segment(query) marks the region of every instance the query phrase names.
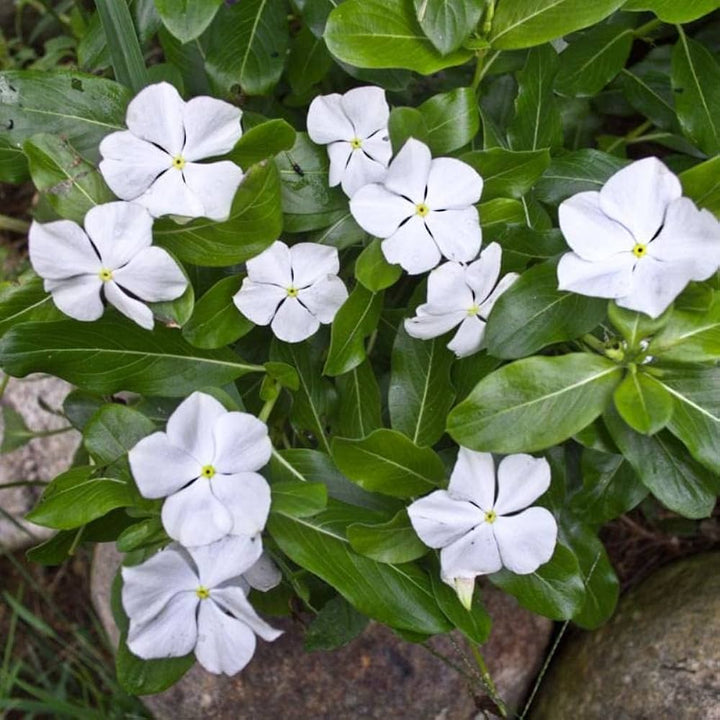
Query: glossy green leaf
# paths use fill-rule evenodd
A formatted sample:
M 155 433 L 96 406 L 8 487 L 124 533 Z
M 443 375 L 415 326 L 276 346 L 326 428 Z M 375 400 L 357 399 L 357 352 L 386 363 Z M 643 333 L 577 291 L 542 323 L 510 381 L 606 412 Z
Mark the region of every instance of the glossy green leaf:
M 83 442 L 86 449 L 98 465 L 110 465 L 126 455 L 131 448 L 144 437 L 152 433 L 155 429 L 154 423 L 141 413 L 136 410 L 120 404 L 103 405 L 90 419 L 84 429 L 83 436 Z
M 533 357 L 511 363 L 485 377 L 475 388 L 468 398 L 458 405 L 448 416 L 448 433 L 462 446 L 481 451 L 510 453 L 535 451 L 562 442 L 588 425 L 605 409 L 622 374 L 622 369 L 605 358 L 582 353 L 577 353 L 555 357 Z
M 642 341 L 650 338 L 660 330 L 668 321 L 671 313 L 670 309 L 657 318 L 651 318 L 646 314 L 626 309 L 619 306 L 614 302 L 609 302 L 608 307 L 608 317 L 615 328 L 622 336 L 631 350 L 639 349 Z
M 391 110 L 388 126 L 393 153 L 397 154 L 409 138 L 414 138 L 426 144 L 429 142 L 428 134 L 428 130 L 425 119 L 418 109 L 410 107 L 396 107 Z
M 546 149 L 531 151 L 513 151 L 498 147 L 480 151 L 471 151 L 459 157 L 479 172 L 484 182 L 482 197 L 484 201 L 498 197 L 513 198 L 520 198 L 528 192 L 550 164 L 550 152 Z
M 402 274 L 402 268 L 398 265 L 392 265 L 386 260 L 381 248 L 381 240 L 375 238 L 363 251 L 355 262 L 355 275 L 359 282 L 368 290 L 372 292 L 379 292 L 394 284 Z
M 613 397 L 615 406 L 622 418 L 631 427 L 638 432 L 647 435 L 653 435 L 667 425 L 673 413 L 673 402 L 670 395 L 661 383 L 650 375 L 637 371 L 633 368 L 625 377 L 615 390 Z
M 306 517 L 314 515 L 323 510 L 327 505 L 327 489 L 323 483 L 319 482 L 315 483 L 290 481 L 272 484 L 272 500 L 271 511 L 283 515 L 291 517 Z
M 409 562 L 417 559 L 427 554 L 429 550 L 418 537 L 411 525 L 406 510 L 402 509 L 389 522 L 378 524 L 368 524 L 358 523 L 350 525 L 347 530 L 347 537 L 352 547 L 357 553 L 371 558 L 380 562 L 393 564 Z
M 683 194 L 690 198 L 700 207 L 708 210 L 720 218 L 720 157 L 714 157 L 683 172 L 679 175 L 683 188 Z
M 470 143 L 478 132 L 480 123 L 479 118 L 477 101 L 475 91 L 469 87 L 455 89 L 448 92 L 433 96 L 420 105 L 418 109 L 424 120 L 427 131 L 427 142 L 433 155 L 443 155 L 458 149 Z
M 336 378 L 335 382 L 338 395 L 337 420 L 336 418 L 337 434 L 342 437 L 353 438 L 364 437 L 382 426 L 380 389 L 373 369 L 368 360 L 350 371 Z
M 641 62 L 629 69 L 622 69 L 618 81 L 625 98 L 634 109 L 644 115 L 660 128 L 667 130 L 679 130 L 679 123 L 675 109 L 669 72 L 665 72 L 645 62 Z
M 682 3 L 675 0 L 629 0 L 622 8 L 627 11 L 652 11 L 662 20 L 668 23 L 685 23 L 690 22 L 707 14 L 720 7 L 720 2 L 716 0 L 686 0 Z
M 12 145 L 8 138 L 4 136 L 0 136 L 0 182 L 13 183 L 22 183 L 29 179 L 29 171 L 27 159 L 21 149 Z
M 666 324 L 652 340 L 647 350 L 648 354 L 656 356 L 664 362 L 696 363 L 717 361 L 720 357 L 720 301 L 713 301 L 709 309 L 703 313 L 680 310 L 673 310 Z
M 342 596 L 336 596 L 326 603 L 307 628 L 304 639 L 304 648 L 306 652 L 312 652 L 320 650 L 328 651 L 335 650 L 345 645 L 356 637 L 364 630 L 368 623 L 368 618 L 356 610 Z
M 296 136 L 295 130 L 283 119 L 272 119 L 252 127 L 243 133 L 240 139 L 231 152 L 227 155 L 227 159 L 231 160 L 243 168 L 247 168 L 256 163 L 276 155 L 284 151 L 290 150 L 295 142 Z
M 59 319 L 63 316 L 53 303 L 51 297 L 44 289 L 42 279 L 32 273 L 28 273 L 15 282 L 8 281 L 0 283 L 0 336 L 12 327 L 21 323 L 33 320 L 38 321 Z
M 155 5 L 165 27 L 178 39 L 184 44 L 199 37 L 210 24 L 221 5 L 223 0 L 155 0 Z
M 321 82 L 333 65 L 333 59 L 327 49 L 323 39 L 313 34 L 307 27 L 303 27 L 297 35 L 290 41 L 290 50 L 288 58 L 288 79 L 294 92 L 300 95 L 310 92 L 315 85 Z
M 116 542 L 117 549 L 121 552 L 130 552 L 137 549 L 153 545 L 168 544 L 170 540 L 163 527 L 160 516 L 155 516 L 136 522 L 121 533 Z
M 529 264 L 537 260 L 548 260 L 567 250 L 568 246 L 559 229 L 537 231 L 525 226 L 510 226 L 497 239 L 503 250 L 503 268 L 512 271 L 523 272 Z
M 4 405 L 0 407 L 3 423 L 2 436 L 2 442 L 0 445 L 0 454 L 9 453 L 16 449 L 21 447 L 35 437 L 35 433 L 28 428 L 22 415 L 9 405 Z
M 444 55 L 459 49 L 472 33 L 482 16 L 484 5 L 483 0 L 414 0 L 414 4 L 417 18 L 423 31 L 440 53 Z
M 481 225 L 484 230 L 495 225 L 502 225 L 520 223 L 524 223 L 526 219 L 525 211 L 522 203 L 514 199 L 504 198 L 496 198 L 486 202 L 480 203 L 478 207 Z

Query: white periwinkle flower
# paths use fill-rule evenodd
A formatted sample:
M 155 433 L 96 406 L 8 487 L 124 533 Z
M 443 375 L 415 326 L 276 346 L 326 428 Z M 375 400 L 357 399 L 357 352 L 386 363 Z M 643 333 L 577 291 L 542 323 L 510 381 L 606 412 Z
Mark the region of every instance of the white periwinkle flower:
M 162 522 L 169 536 L 186 546 L 204 545 L 220 539 L 227 535 L 256 536 L 262 531 L 267 520 L 271 500 L 270 489 L 265 479 L 256 472 L 268 462 L 272 449 L 266 424 L 246 412 L 227 412 L 220 402 L 208 394 L 195 392 L 182 402 L 168 419 L 166 432 L 156 432 L 140 440 L 128 453 L 131 470 L 141 494 L 147 498 L 166 498 L 161 511 Z
M 45 290 L 51 292 L 54 303 L 63 313 L 77 320 L 90 321 L 99 319 L 104 311 L 103 299 L 145 329 L 152 329 L 154 324 L 152 311 L 143 303 L 173 300 L 183 294 L 188 282 L 178 265 L 164 249 L 152 246 L 152 218 L 144 207 L 133 203 L 113 202 L 96 206 L 87 212 L 84 221 L 84 229 L 75 222 L 63 220 L 42 224 L 33 222 L 29 232 L 29 257 L 34 270 L 44 281 Z
M 615 299 L 620 306 L 658 318 L 691 280 L 705 280 L 715 273 L 720 263 L 720 224 L 707 210 L 699 210 L 690 199 L 682 197 L 681 182 L 658 159 L 651 157 L 633 163 L 614 174 L 599 191 L 578 193 L 561 203 L 559 210 L 560 227 L 573 252 L 565 254 L 558 265 L 559 288 L 589 296 Z
M 459 325 L 457 332 L 447 346 L 459 357 L 466 357 L 480 350 L 483 346 L 486 321 L 497 299 L 519 276 L 515 273 L 509 273 L 498 282 L 501 265 L 501 247 L 496 243 L 492 243 L 483 250 L 479 259 L 468 265 L 452 262 L 443 263 L 428 275 L 427 302 L 417 307 L 415 318 L 405 319 L 404 326 L 408 334 L 418 339 L 431 339 L 444 334 Z
M 557 540 L 557 524 L 553 515 L 543 507 L 527 507 L 548 489 L 551 477 L 548 461 L 525 454 L 510 455 L 503 458 L 497 468 L 497 479 L 492 455 L 461 448 L 447 490 L 438 490 L 412 503 L 407 510 L 413 527 L 423 543 L 432 548 L 440 548 L 441 575 L 444 581 L 460 590 L 465 600 L 471 597 L 474 578 L 478 575 L 493 573 L 504 567 L 517 574 L 530 574 L 552 557 Z
M 308 135 L 316 144 L 326 144 L 330 161 L 329 184 L 332 188 L 341 183 L 344 192 L 351 197 L 361 187 L 367 184 L 382 181 L 392 154 L 388 131 L 389 109 L 383 89 L 378 87 L 361 87 L 350 90 L 343 95 L 337 94 L 316 97 L 310 105 L 307 118 Z
M 270 325 L 273 332 L 279 339 L 289 343 L 299 342 L 313 335 L 321 324 L 331 323 L 338 310 L 348 297 L 347 289 L 337 274 L 339 270 L 339 256 L 335 248 L 314 243 L 300 243 L 290 247 L 277 240 L 261 254 L 247 261 L 247 276 L 233 300 L 240 312 L 257 325 Z
M 257 587 L 253 581 L 261 548 L 260 539 L 242 538 L 227 538 L 206 546 L 186 549 L 174 543 L 140 565 L 122 568 L 123 585 L 122 603 L 129 620 L 127 643 L 130 650 L 143 659 L 180 657 L 194 651 L 196 658 L 211 673 L 233 675 L 241 671 L 251 659 L 255 651 L 257 634 L 267 641 L 273 641 L 282 634 L 259 617 L 247 599 L 250 587 Z M 266 576 L 261 589 L 269 589 Z
M 432 159 L 429 148 L 421 142 L 410 138 L 390 164 L 382 183 L 369 184 L 357 191 L 350 201 L 352 215 L 361 227 L 369 233 L 383 239 L 381 247 L 388 262 L 401 265 L 409 274 L 418 274 L 434 268 L 442 257 L 458 262 L 469 262 L 476 257 L 480 249 L 482 237 L 477 209 L 473 205 L 478 202 L 484 184 L 479 174 L 465 162 L 451 158 Z
M 125 200 L 133 200 L 143 205 L 156 217 L 167 214 L 189 217 L 204 216 L 214 220 L 223 220 L 228 217 L 234 195 L 243 177 L 242 170 L 231 161 L 203 163 L 197 161 L 227 154 L 243 134 L 240 123 L 241 111 L 227 102 L 203 96 L 184 102 L 175 88 L 165 81 L 145 88 L 128 105 L 126 120 L 128 130 L 113 133 L 105 137 L 100 144 L 101 161 L 99 169 L 108 185 L 117 196 Z

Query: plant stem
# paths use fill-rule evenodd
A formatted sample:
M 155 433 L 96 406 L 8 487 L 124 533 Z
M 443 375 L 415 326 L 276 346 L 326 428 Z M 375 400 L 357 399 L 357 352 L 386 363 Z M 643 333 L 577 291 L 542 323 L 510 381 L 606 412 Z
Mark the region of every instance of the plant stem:
M 633 130 L 628 133 L 623 137 L 617 138 L 611 145 L 606 148 L 605 152 L 610 153 L 624 143 L 628 144 L 635 140 L 653 126 L 652 122 L 648 120 Z
M 270 400 L 266 401 L 258 415 L 258 419 L 265 423 L 266 423 L 270 415 L 279 396 L 279 392 Z
M 474 643 L 469 643 L 472 652 L 481 674 L 482 680 L 488 693 L 503 717 L 507 718 L 507 709 L 503 701 L 499 696 L 484 658 L 478 646 Z
M 634 36 L 641 39 L 646 37 L 657 27 L 663 24 L 663 21 L 657 18 L 655 18 L 642 25 L 633 31 Z
M 0 215 L 0 229 L 6 230 L 20 234 L 26 234 L 30 227 L 30 223 L 26 221 L 1 214 Z
M 6 374 L 0 382 L 0 400 L 1 400 L 4 394 L 9 382 L 10 378 L 10 376 Z

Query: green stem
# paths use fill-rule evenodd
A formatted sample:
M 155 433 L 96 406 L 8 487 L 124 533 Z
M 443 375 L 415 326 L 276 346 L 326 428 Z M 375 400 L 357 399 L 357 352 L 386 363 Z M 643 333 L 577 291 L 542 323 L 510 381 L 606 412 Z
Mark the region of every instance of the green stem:
M 9 382 L 10 378 L 10 376 L 6 374 L 0 382 L 0 400 L 1 400 L 4 394 Z
M 258 415 L 258 419 L 265 423 L 267 423 L 269 417 L 276 403 L 280 393 L 278 393 L 273 399 L 266 401 Z
M 73 556 L 79 544 L 84 531 L 86 526 L 81 526 L 78 530 L 68 551 L 68 556 Z
M 11 217 L 6 215 L 0 214 L 0 229 L 6 230 L 20 234 L 26 234 L 30 227 L 30 223 L 26 221 Z
M 26 480 L 22 481 L 17 481 L 8 483 L 0 484 L 0 491 L 16 487 L 30 486 L 34 486 L 38 485 L 42 486 L 46 486 L 49 484 L 47 481 L 35 480 Z
M 473 79 L 471 85 L 476 92 L 484 75 L 484 71 L 485 61 L 487 53 L 486 49 L 476 50 L 476 64 Z
M 663 21 L 657 18 L 656 18 L 646 23 L 635 29 L 633 33 L 636 38 L 646 38 L 654 29 L 663 24 Z
M 484 658 L 478 647 L 475 643 L 469 643 L 472 652 L 481 674 L 482 679 L 488 693 L 500 712 L 502 717 L 507 718 L 507 709 L 503 701 L 499 696 Z
M 591 348 L 599 353 L 604 355 L 606 347 L 604 342 L 603 342 L 591 334 L 587 334 L 582 337 L 582 341 Z
M 627 144 L 631 143 L 644 134 L 649 129 L 653 126 L 652 122 L 648 120 L 633 130 L 628 133 L 623 137 L 617 138 L 604 152 L 610 153 L 624 143 Z

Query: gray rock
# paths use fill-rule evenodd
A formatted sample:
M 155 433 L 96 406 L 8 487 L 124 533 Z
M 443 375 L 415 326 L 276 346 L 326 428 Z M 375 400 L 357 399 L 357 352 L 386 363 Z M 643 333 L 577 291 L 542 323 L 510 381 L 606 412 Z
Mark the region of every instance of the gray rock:
M 80 434 L 73 430 L 61 434 L 34 439 L 22 447 L 0 456 L 0 486 L 21 481 L 50 480 L 69 467 L 79 443 Z M 60 409 L 64 398 L 72 387 L 57 378 L 35 375 L 22 380 L 11 379 L 2 398 L 2 404 L 10 406 L 22 415 L 28 427 L 35 431 L 58 429 L 68 424 L 65 419 L 43 409 L 39 403 L 41 398 L 49 408 Z M 23 517 L 34 505 L 42 490 L 42 486 L 27 485 L 0 489 L 0 547 L 7 549 L 16 549 L 36 543 L 48 537 L 52 531 L 24 521 Z
M 622 599 L 615 616 L 599 630 L 572 638 L 561 650 L 545 679 L 532 716 L 533 720 L 671 720 L 720 720 L 720 553 L 709 553 L 682 560 L 660 569 Z
M 349 645 L 334 652 L 305 653 L 302 647 L 302 636 L 292 621 L 272 621 L 287 632 L 271 645 L 260 640 L 253 662 L 234 679 L 208 674 L 197 664 L 177 685 L 165 692 L 144 700 L 158 719 L 185 720 L 202 716 L 230 720 L 387 720 L 469 720 L 477 716 L 477 709 L 464 677 L 421 646 L 403 641 L 386 628 L 373 624 Z M 520 608 L 512 598 L 488 586 L 482 591 L 494 623 L 491 639 L 483 648 L 483 653 L 500 694 L 510 704 L 516 706 L 528 690 L 542 662 L 552 627 L 551 623 Z M 117 634 L 109 608 L 110 585 L 121 558 L 112 545 L 100 545 L 95 552 L 91 584 L 93 601 L 104 626 L 116 644 Z M 459 635 L 434 638 L 433 647 L 462 667 L 457 651 L 465 643 Z

